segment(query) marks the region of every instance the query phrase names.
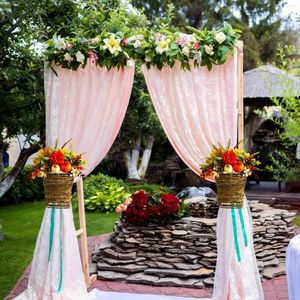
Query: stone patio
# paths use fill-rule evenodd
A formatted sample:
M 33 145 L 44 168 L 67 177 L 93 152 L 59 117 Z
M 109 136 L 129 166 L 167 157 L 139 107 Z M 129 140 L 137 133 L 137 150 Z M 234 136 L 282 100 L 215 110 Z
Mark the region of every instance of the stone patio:
M 198 289 L 192 288 L 170 287 L 161 287 L 137 284 L 132 284 L 124 282 L 116 282 L 97 280 L 92 285 L 91 289 L 97 288 L 104 291 L 127 292 L 127 293 L 142 294 L 169 295 L 198 298 L 205 297 L 210 297 L 212 293 L 212 289 Z M 286 276 L 279 276 L 279 277 L 269 280 L 263 282 L 263 287 L 265 296 L 265 300 L 288 300 L 288 293 Z M 5 299 L 5 300 L 12 299 L 26 289 L 28 281 L 30 269 L 30 264 Z M 107 239 L 108 235 L 97 236 L 88 238 L 89 254 L 90 256 L 96 245 Z

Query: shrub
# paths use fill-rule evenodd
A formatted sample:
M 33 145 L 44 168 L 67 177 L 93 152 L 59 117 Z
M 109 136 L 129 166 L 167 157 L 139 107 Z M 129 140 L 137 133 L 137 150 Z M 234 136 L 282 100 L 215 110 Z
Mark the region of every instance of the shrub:
M 127 183 L 127 189 L 131 194 L 138 190 L 143 190 L 148 194 L 152 195 L 155 197 L 161 196 L 163 194 L 167 194 L 171 192 L 170 188 L 166 186 L 164 186 L 153 184 L 146 184 L 136 185 Z
M 155 196 L 171 192 L 170 189 L 166 187 L 157 185 L 149 185 L 145 184 L 141 185 L 135 185 L 131 183 L 127 183 L 122 180 L 99 173 L 101 174 L 91 175 L 84 179 L 84 192 L 86 209 L 88 210 L 106 212 L 111 212 L 115 211 L 116 207 L 123 202 L 126 198 L 137 190 L 143 189 L 148 193 Z M 74 200 L 78 197 L 74 194 Z M 74 201 L 74 204 L 76 206 L 77 201 Z
M 114 211 L 117 206 L 129 195 L 125 188 L 124 182 L 115 178 L 107 176 L 103 174 L 89 175 L 84 181 L 84 186 L 85 205 L 87 210 L 96 211 L 106 212 L 110 212 Z M 76 199 L 76 194 L 74 194 L 74 199 Z

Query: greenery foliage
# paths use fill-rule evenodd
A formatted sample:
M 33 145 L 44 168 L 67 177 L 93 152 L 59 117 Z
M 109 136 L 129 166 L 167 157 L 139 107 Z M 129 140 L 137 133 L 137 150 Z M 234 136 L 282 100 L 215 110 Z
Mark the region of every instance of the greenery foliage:
M 156 66 L 160 69 L 165 65 L 173 67 L 176 61 L 179 61 L 183 69 L 190 69 L 190 60 L 193 61 L 194 66 L 207 66 L 210 71 L 213 64 L 223 64 L 226 60 L 228 54 L 233 54 L 233 50 L 236 42 L 239 36 L 239 30 L 233 30 L 229 24 L 225 22 L 223 27 L 217 30 L 208 31 L 205 29 L 201 31 L 191 27 L 187 27 L 193 34 L 186 34 L 164 26 L 157 28 L 146 29 L 137 27 L 136 31 L 127 36 L 125 30 L 107 32 L 105 25 L 102 32 L 95 37 L 89 38 L 74 33 L 72 37 L 63 37 L 55 35 L 52 39 L 48 41 L 45 53 L 50 65 L 52 62 L 65 68 L 76 70 L 81 66 L 85 66 L 89 57 L 96 63 L 102 67 L 104 66 L 109 69 L 113 67 L 121 67 L 125 65 L 133 65 L 133 60 L 137 60 L 147 64 L 148 69 L 151 65 Z
M 272 173 L 275 180 L 283 182 L 291 182 L 299 179 L 300 175 L 300 163 L 296 156 L 296 146 L 300 141 L 300 102 L 295 89 L 295 76 L 293 81 L 292 76 L 294 72 L 293 67 L 298 66 L 299 60 L 295 55 L 299 50 L 290 46 L 285 46 L 277 48 L 277 58 L 276 65 L 279 71 L 281 71 L 280 84 L 283 95 L 282 97 L 273 97 L 272 99 L 274 106 L 276 106 L 281 117 L 280 118 L 272 116 L 270 117 L 265 113 L 260 114 L 266 118 L 269 118 L 278 125 L 277 135 L 282 145 L 280 150 L 276 149 L 274 153 L 270 155 L 271 164 L 265 168 Z M 289 57 L 292 53 L 296 58 L 292 59 Z
M 277 44 L 291 44 L 297 41 L 297 34 L 292 27 L 292 23 L 290 18 L 282 14 L 282 8 L 288 3 L 284 0 L 272 0 L 268 1 L 262 0 L 226 0 L 222 1 L 216 0 L 173 0 L 172 3 L 175 7 L 172 24 L 182 28 L 188 25 L 192 26 L 197 29 L 205 27 L 209 29 L 220 26 L 225 21 L 229 22 L 232 26 L 241 30 L 242 34 L 241 38 L 244 43 L 244 69 L 248 70 L 256 67 L 258 63 L 272 62 L 275 58 L 276 48 Z M 168 0 L 150 0 L 146 2 L 141 0 L 131 0 L 134 6 L 143 9 L 151 23 L 155 24 L 156 20 L 164 15 L 170 1 Z
M 113 212 L 119 204 L 123 202 L 126 198 L 137 190 L 143 189 L 148 193 L 156 196 L 161 194 L 170 192 L 170 189 L 167 187 L 156 185 L 147 184 L 139 185 L 135 185 L 131 183 L 127 183 L 122 180 L 107 176 L 103 174 L 89 175 L 84 181 L 84 192 L 86 208 L 87 210 L 105 212 Z M 75 192 L 73 201 L 76 206 L 77 201 Z

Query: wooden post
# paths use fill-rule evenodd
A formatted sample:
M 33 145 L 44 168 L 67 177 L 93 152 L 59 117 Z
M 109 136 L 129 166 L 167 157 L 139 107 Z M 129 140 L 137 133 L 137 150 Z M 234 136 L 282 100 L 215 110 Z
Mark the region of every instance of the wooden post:
M 237 69 L 238 74 L 237 77 L 238 83 L 237 81 L 238 87 L 238 148 L 243 150 L 244 146 L 244 112 L 243 91 L 243 43 L 242 41 L 238 41 L 237 46 Z
M 85 280 L 87 288 L 90 287 L 89 269 L 88 254 L 87 237 L 86 226 L 85 211 L 84 200 L 83 185 L 83 181 L 81 177 L 77 182 L 77 186 L 78 206 L 79 218 L 80 228 L 77 232 L 78 235 L 80 235 L 81 249 L 82 266 Z

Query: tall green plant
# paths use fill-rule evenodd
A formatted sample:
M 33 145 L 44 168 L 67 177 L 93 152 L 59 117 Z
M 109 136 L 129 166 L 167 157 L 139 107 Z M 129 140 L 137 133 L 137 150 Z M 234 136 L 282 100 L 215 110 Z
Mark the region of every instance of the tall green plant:
M 300 102 L 298 94 L 299 90 L 296 85 L 297 77 L 293 76 L 295 72 L 293 67 L 299 63 L 299 58 L 294 54 L 299 53 L 299 49 L 289 46 L 284 46 L 277 49 L 277 60 L 275 64 L 279 71 L 280 77 L 280 86 L 282 90 L 282 97 L 272 97 L 273 104 L 276 106 L 280 115 L 280 118 L 272 116 L 271 119 L 281 128 L 276 133 L 282 145 L 280 150 L 276 149 L 274 153 L 270 155 L 271 164 L 265 168 L 273 174 L 273 178 L 278 181 L 287 182 L 298 180 L 300 177 L 300 161 L 296 157 L 296 146 L 300 141 Z

